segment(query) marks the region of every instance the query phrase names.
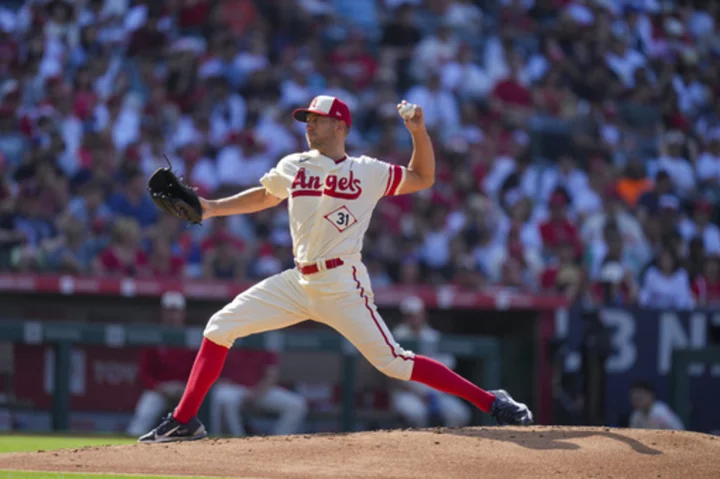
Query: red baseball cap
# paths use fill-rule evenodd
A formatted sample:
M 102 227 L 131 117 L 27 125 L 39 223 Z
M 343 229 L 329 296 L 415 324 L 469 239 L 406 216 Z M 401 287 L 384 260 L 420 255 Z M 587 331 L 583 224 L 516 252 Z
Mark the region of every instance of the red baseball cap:
M 295 109 L 292 114 L 294 119 L 302 122 L 306 122 L 308 113 L 314 113 L 323 116 L 330 117 L 345 121 L 349 128 L 352 122 L 349 108 L 345 102 L 337 98 L 330 96 L 321 95 L 314 98 L 308 109 Z

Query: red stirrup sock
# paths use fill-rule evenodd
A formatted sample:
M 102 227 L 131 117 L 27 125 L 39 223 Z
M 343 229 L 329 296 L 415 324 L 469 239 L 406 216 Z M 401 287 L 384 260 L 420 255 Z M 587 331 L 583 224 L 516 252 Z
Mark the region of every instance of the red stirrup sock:
M 221 373 L 229 348 L 214 343 L 204 337 L 197 355 L 181 400 L 173 414 L 174 418 L 179 422 L 184 424 L 197 414 L 204 399 L 210 389 Z
M 440 391 L 455 395 L 465 399 L 472 403 L 484 412 L 488 413 L 496 396 L 480 388 L 463 378 L 441 363 L 425 356 L 416 355 L 414 361 L 414 365 L 411 376 L 411 380 L 422 383 Z

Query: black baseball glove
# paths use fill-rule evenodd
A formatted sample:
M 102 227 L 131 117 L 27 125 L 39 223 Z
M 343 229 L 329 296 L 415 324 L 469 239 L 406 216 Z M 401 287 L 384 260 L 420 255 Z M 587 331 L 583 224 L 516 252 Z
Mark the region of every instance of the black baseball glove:
M 148 190 L 153 201 L 160 209 L 185 221 L 195 224 L 201 224 L 203 211 L 199 198 L 195 191 L 190 187 L 185 184 L 172 172 L 170 163 L 168 159 L 170 167 L 157 169 L 150 178 L 148 184 Z

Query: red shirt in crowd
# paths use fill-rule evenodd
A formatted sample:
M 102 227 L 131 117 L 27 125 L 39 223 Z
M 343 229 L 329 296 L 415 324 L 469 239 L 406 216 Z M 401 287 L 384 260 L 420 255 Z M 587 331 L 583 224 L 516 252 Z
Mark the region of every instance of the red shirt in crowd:
M 139 376 L 143 386 L 147 389 L 154 389 L 158 384 L 171 381 L 187 381 L 196 356 L 196 351 L 184 348 L 170 348 L 163 347 L 159 348 L 151 348 L 145 349 L 140 352 L 139 366 Z
M 563 243 L 570 243 L 574 245 L 577 253 L 581 253 L 582 249 L 580 238 L 577 229 L 567 218 L 560 220 L 549 220 L 541 224 L 540 228 L 540 232 L 544 247 L 548 249 L 553 249 Z
M 493 91 L 492 96 L 512 105 L 528 107 L 532 105 L 532 96 L 529 90 L 524 87 L 512 78 L 508 78 L 498 83 Z
M 103 268 L 107 273 L 111 273 L 127 275 L 136 275 L 138 272 L 147 270 L 149 263 L 149 258 L 142 250 L 138 249 L 135 253 L 133 262 L 128 264 L 121 260 L 113 247 L 107 247 L 100 253 L 98 258 Z
M 185 261 L 182 257 L 176 256 L 171 256 L 161 264 L 157 261 L 152 261 L 151 272 L 155 278 L 174 278 L 181 277 L 183 274 L 185 266 Z
M 279 357 L 275 352 L 259 350 L 231 349 L 228 354 L 224 368 L 221 374 L 221 378 L 227 379 L 239 384 L 252 388 L 258 385 L 264 378 L 269 367 L 279 364 Z

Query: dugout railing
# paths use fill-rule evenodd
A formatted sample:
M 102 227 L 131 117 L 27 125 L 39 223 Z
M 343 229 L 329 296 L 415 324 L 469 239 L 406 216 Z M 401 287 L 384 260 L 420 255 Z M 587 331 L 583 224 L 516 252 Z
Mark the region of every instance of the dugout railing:
M 111 348 L 167 346 L 198 348 L 202 338 L 202 329 L 197 327 L 169 328 L 157 325 L 90 324 L 52 321 L 6 320 L 0 322 L 0 337 L 2 341 L 15 343 L 52 345 L 55 352 L 54 371 L 54 387 L 52 395 L 51 422 L 53 430 L 64 431 L 69 429 L 69 420 L 71 408 L 71 354 L 73 345 L 98 345 Z M 250 336 L 236 341 L 235 346 L 251 349 L 266 349 L 280 352 L 285 351 L 327 352 L 339 355 L 342 362 L 341 375 L 342 400 L 340 423 L 343 431 L 353 431 L 356 427 L 356 363 L 360 358 L 359 352 L 343 337 L 331 331 L 276 331 Z M 488 337 L 447 335 L 442 338 L 437 346 L 436 352 L 450 353 L 460 358 L 479 360 L 484 386 L 490 389 L 501 386 L 501 348 L 499 340 Z M 414 341 L 406 341 L 402 346 L 415 351 L 423 351 L 424 346 Z M 483 423 L 488 419 L 483 414 Z

